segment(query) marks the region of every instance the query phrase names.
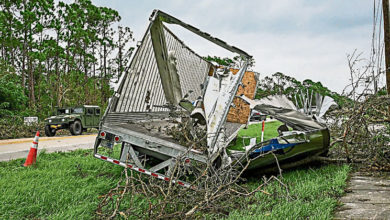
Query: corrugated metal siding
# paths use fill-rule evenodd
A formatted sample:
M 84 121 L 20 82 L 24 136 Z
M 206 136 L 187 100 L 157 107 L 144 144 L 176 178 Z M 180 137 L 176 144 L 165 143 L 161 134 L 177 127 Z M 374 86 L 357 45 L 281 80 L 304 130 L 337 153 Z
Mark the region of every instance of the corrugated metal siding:
M 150 112 L 152 113 L 144 112 L 135 112 L 131 113 L 131 112 L 127 113 L 129 112 L 118 113 L 112 112 L 107 115 L 105 122 L 112 124 L 132 123 L 133 122 L 143 120 L 163 119 L 168 117 L 168 112 Z
M 190 49 L 184 45 L 184 43 L 173 34 L 169 29 L 165 28 L 165 35 L 167 43 L 168 51 L 175 51 L 175 56 L 177 59 L 177 68 L 182 88 L 182 94 L 185 95 L 191 90 L 193 91 L 187 99 L 193 101 L 203 94 L 201 94 L 201 84 L 204 83 L 205 78 L 208 73 L 210 68 L 210 64 L 204 60 Z
M 116 108 L 111 109 L 114 112 L 148 112 L 149 107 L 153 111 L 166 111 L 168 109 L 152 107 L 155 106 L 163 106 L 166 102 L 159 76 L 151 42 L 150 32 L 147 33 L 143 41 L 139 47 L 132 61 L 131 66 L 124 80 L 124 82 Z M 150 97 L 148 101 L 147 94 Z
M 116 105 L 110 111 L 122 113 L 127 112 L 159 112 L 168 111 L 167 108 L 157 107 L 167 104 L 161 82 L 161 79 L 159 74 L 151 40 L 150 31 L 147 31 L 142 42 L 133 58 L 129 71 L 124 79 L 123 86 L 120 92 L 120 96 Z M 188 93 L 192 90 L 187 99 L 193 101 L 201 95 L 201 86 L 210 68 L 210 64 L 204 60 L 190 49 L 169 30 L 164 26 L 167 47 L 168 51 L 173 51 L 177 60 L 177 68 L 183 95 Z

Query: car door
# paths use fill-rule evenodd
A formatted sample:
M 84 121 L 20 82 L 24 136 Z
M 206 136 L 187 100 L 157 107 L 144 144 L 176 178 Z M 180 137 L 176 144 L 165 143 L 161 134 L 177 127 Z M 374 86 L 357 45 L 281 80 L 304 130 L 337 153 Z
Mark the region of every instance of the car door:
M 86 112 L 85 116 L 86 120 L 85 119 L 86 123 L 86 126 L 89 127 L 93 126 L 94 122 L 93 119 L 94 121 L 94 109 L 92 108 L 86 108 Z
M 94 119 L 94 125 L 92 125 L 97 127 L 99 125 L 100 119 L 100 108 L 95 108 L 95 115 L 93 121 Z

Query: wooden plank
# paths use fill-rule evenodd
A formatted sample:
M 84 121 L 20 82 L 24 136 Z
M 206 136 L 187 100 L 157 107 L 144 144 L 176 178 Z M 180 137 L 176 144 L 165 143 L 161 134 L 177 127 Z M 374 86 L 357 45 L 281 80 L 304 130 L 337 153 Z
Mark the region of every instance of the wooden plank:
M 235 123 L 246 124 L 250 115 L 251 110 L 249 104 L 246 103 L 246 102 L 239 98 L 234 98 L 233 102 L 236 107 L 235 108 L 231 107 L 228 114 L 227 121 Z M 242 80 L 242 84 L 245 85 L 239 87 L 236 94 L 237 96 L 244 95 L 251 99 L 254 99 L 256 91 L 256 84 L 257 84 L 256 80 L 255 73 L 250 71 L 246 71 L 244 75 Z M 231 69 L 232 73 L 235 74 L 238 72 L 238 69 Z

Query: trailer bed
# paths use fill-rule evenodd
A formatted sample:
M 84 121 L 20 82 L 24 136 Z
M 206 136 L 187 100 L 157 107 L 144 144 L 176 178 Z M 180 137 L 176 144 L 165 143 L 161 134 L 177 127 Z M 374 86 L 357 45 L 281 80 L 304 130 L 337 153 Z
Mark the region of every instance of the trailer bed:
M 166 134 L 166 129 L 175 125 L 175 123 L 170 122 L 166 120 L 158 120 L 154 121 L 141 122 L 133 123 L 126 123 L 115 125 L 116 129 L 131 131 L 139 133 L 149 137 L 153 137 L 153 139 L 160 139 L 171 143 L 174 144 L 180 145 L 178 141 L 172 138 L 170 135 Z

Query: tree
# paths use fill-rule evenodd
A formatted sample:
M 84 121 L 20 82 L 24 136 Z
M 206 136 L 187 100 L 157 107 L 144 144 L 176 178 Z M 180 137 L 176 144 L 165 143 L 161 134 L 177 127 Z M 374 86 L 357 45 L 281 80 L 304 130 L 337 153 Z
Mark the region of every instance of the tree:
M 309 79 L 304 80 L 301 82 L 294 78 L 284 74 L 280 72 L 276 72 L 270 77 L 267 76 L 259 82 L 258 90 L 256 94 L 256 98 L 259 99 L 270 95 L 274 95 L 278 94 L 281 95 L 285 95 L 292 101 L 298 105 L 298 107 L 302 107 L 303 103 L 301 99 L 297 98 L 297 94 L 307 94 L 306 96 L 312 97 L 312 103 L 315 104 L 315 95 L 308 95 L 317 93 L 323 96 L 330 96 L 335 100 L 337 104 L 341 105 L 341 106 L 348 102 L 348 98 L 340 95 L 335 92 L 333 92 L 319 82 L 315 82 Z
M 210 56 L 204 57 L 205 60 L 215 62 L 220 65 L 227 66 L 231 66 L 229 67 L 240 69 L 244 63 L 245 59 L 240 56 L 237 56 L 233 57 L 233 59 L 227 57 L 223 58 L 215 56 L 211 57 L 212 56 Z M 249 61 L 249 65 L 248 66 L 249 68 L 254 67 L 255 62 L 253 58 L 252 57 Z
M 48 114 L 54 106 L 62 106 L 82 104 L 96 104 L 105 105 L 112 92 L 110 85 L 111 81 L 117 81 L 120 76 L 127 73 L 131 54 L 134 48 L 129 45 L 133 40 L 132 33 L 129 27 L 118 27 L 118 23 L 121 19 L 117 11 L 109 8 L 96 6 L 89 0 L 77 0 L 72 3 L 56 2 L 52 0 L 1 0 L 0 5 L 0 33 L 2 37 L 0 41 L 0 62 L 15 69 L 11 74 L 17 78 L 22 92 L 28 96 L 28 104 L 29 108 L 44 114 Z
M 23 109 L 24 105 L 27 101 L 27 97 L 24 95 L 22 86 L 20 84 L 20 77 L 15 77 L 15 74 L 13 68 L 7 65 L 3 61 L 0 64 L 0 117 L 6 115 L 12 114 L 12 111 L 19 111 Z

